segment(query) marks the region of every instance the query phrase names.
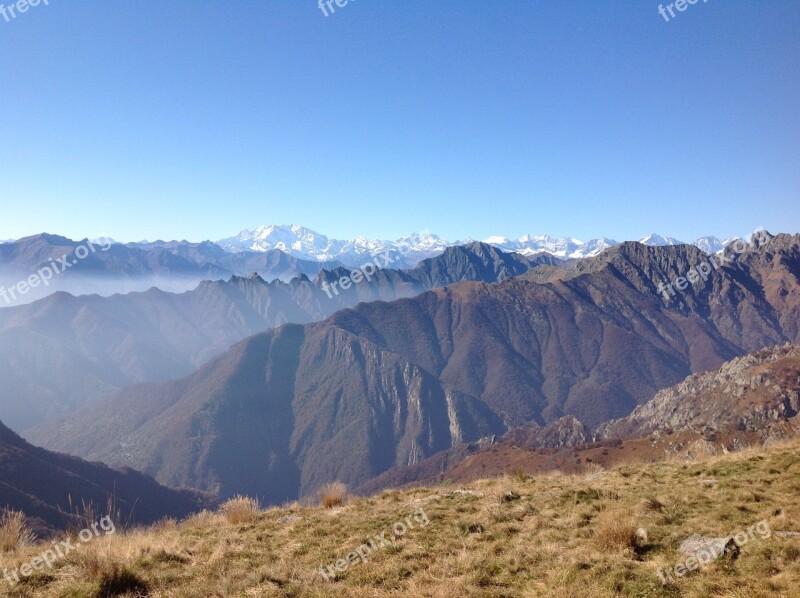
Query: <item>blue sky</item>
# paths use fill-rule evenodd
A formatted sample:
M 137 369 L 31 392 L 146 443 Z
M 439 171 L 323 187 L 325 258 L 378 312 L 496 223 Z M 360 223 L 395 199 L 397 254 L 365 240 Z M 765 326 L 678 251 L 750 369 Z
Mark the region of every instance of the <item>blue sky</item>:
M 623 241 L 655 231 L 691 241 L 702 234 L 742 234 L 763 226 L 773 231 L 800 232 L 800 4 L 795 0 L 699 2 L 665 23 L 655 1 L 507 1 L 355 0 L 326 18 L 313 0 L 124 2 L 103 0 L 51 0 L 0 26 L 0 240 L 46 231 L 76 238 L 105 234 L 124 241 L 146 239 L 216 239 L 265 223 L 300 223 L 336 238 L 363 236 L 391 238 L 426 229 L 451 239 L 546 232 L 586 239 L 603 234 Z

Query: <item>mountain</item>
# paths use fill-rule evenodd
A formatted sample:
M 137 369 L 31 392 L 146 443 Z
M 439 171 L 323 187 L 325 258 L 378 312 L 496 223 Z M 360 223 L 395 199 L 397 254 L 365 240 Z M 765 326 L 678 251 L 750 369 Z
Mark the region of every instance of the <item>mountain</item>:
M 149 524 L 166 517 L 180 518 L 215 504 L 212 498 L 196 492 L 171 490 L 159 485 L 151 478 L 130 469 L 118 471 L 97 463 L 91 463 L 66 455 L 53 453 L 30 445 L 0 422 L 0 503 L 2 507 L 23 511 L 39 530 L 49 531 L 71 527 L 78 528 L 85 523 L 76 511 L 84 505 L 92 505 L 99 513 L 111 501 L 119 517 L 115 517 L 117 525 L 132 523 Z
M 426 234 L 415 234 L 393 241 L 371 240 L 361 237 L 346 241 L 332 239 L 300 225 L 279 226 L 272 225 L 259 227 L 252 231 L 246 230 L 233 237 L 221 240 L 216 243 L 225 250 L 236 253 L 243 251 L 263 252 L 277 249 L 306 260 L 325 261 L 336 260 L 347 265 L 357 267 L 374 256 L 390 251 L 404 255 L 402 261 L 398 262 L 398 267 L 413 267 L 423 259 L 438 255 L 451 245 L 436 235 Z
M 627 415 L 667 386 L 764 346 L 800 341 L 800 235 L 756 238 L 742 254 L 726 253 L 727 262 L 673 297 L 659 291 L 659 286 L 707 263 L 710 257 L 692 245 L 652 247 L 629 241 L 579 263 L 561 278 L 541 284 L 521 276 L 493 284 L 462 282 L 390 303 L 372 302 L 337 312 L 327 320 L 303 326 L 289 325 L 246 339 L 187 378 L 165 384 L 130 387 L 86 411 L 36 430 L 35 438 L 54 449 L 143 469 L 166 485 L 197 487 L 225 497 L 243 491 L 276 502 L 313 492 L 320 484 L 338 479 L 356 488 L 395 466 L 414 464 L 451 446 L 531 425 L 546 426 L 569 415 L 591 427 Z M 556 437 L 575 428 L 566 421 Z
M 599 255 L 603 251 L 618 244 L 617 241 L 604 237 L 585 242 L 572 238 L 556 238 L 546 235 L 526 235 L 514 241 L 510 241 L 504 237 L 491 237 L 484 241 L 506 251 L 511 251 L 526 255 L 530 255 L 543 252 L 562 258 L 573 258 L 577 259 Z
M 312 261 L 300 259 L 276 248 L 268 251 L 245 251 L 234 253 L 228 252 L 212 242 L 191 243 L 186 241 L 155 242 L 130 243 L 125 246 L 152 252 L 164 252 L 181 257 L 194 264 L 215 269 L 227 276 L 236 275 L 240 276 L 255 273 L 267 280 L 279 279 L 287 282 L 293 278 L 302 275 L 313 277 L 322 269 L 331 269 L 341 266 L 341 262 L 336 260 L 324 261 Z
M 562 238 L 555 238 L 545 234 L 536 236 L 530 235 L 526 235 L 514 241 L 512 241 L 504 237 L 491 237 L 484 241 L 506 251 L 512 251 L 520 253 L 524 255 L 544 251 L 553 255 L 564 258 L 573 256 L 584 244 L 580 241 L 576 239 Z
M 684 244 L 683 242 L 671 237 L 664 237 L 660 235 L 653 233 L 639 240 L 643 245 L 652 246 L 670 246 Z
M 257 275 L 202 282 L 195 290 L 175 295 L 158 289 L 109 297 L 56 294 L 27 305 L 0 310 L 0 404 L 5 422 L 22 432 L 48 418 L 67 414 L 135 382 L 156 382 L 187 375 L 240 340 L 267 329 L 289 323 L 306 323 L 323 319 L 341 309 L 364 301 L 389 300 L 413 296 L 426 290 L 464 280 L 492 282 L 520 274 L 540 264 L 560 265 L 560 261 L 546 254 L 530 257 L 503 253 L 492 247 L 475 243 L 465 247 L 453 247 L 410 270 L 395 270 L 381 266 L 367 279 L 342 290 L 339 283 L 352 272 L 341 268 L 321 271 L 313 280 L 303 275 L 288 282 L 267 282 Z M 258 254 L 265 259 L 273 254 Z
M 174 292 L 181 292 L 195 288 L 202 280 L 219 279 L 256 272 L 268 280 L 279 279 L 287 281 L 299 275 L 315 276 L 321 268 L 336 268 L 340 262 L 308 262 L 278 251 L 229 253 L 212 243 L 162 242 L 121 245 L 107 242 L 104 246 L 87 240 L 75 241 L 55 235 L 42 234 L 0 245 L 0 307 L 12 306 L 30 302 L 61 290 L 75 295 L 90 294 L 106 295 L 146 290 L 152 287 Z M 24 291 L 17 290 L 20 283 L 25 283 Z M 40 279 L 28 285 L 31 276 Z

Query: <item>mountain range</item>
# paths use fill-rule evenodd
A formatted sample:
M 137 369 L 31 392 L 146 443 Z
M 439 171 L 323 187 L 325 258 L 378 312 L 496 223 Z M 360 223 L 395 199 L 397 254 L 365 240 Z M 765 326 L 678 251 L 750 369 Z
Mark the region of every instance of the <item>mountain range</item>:
M 245 230 L 235 236 L 217 241 L 219 246 L 230 252 L 280 250 L 299 258 L 313 261 L 338 260 L 345 264 L 356 265 L 367 256 L 374 255 L 388 250 L 397 251 L 404 248 L 408 260 L 403 266 L 413 266 L 421 259 L 435 255 L 449 246 L 466 244 L 475 240 L 469 239 L 451 242 L 431 233 L 415 234 L 392 241 L 369 239 L 362 237 L 350 240 L 335 240 L 300 225 L 265 225 L 252 230 Z M 583 258 L 597 255 L 606 249 L 619 243 L 604 236 L 585 242 L 570 237 L 554 237 L 544 235 L 526 235 L 515 240 L 506 237 L 492 236 L 481 241 L 505 251 L 529 255 L 544 252 L 563 258 Z M 736 236 L 723 241 L 713 236 L 705 236 L 692 243 L 707 253 L 718 253 L 734 241 Z M 684 244 L 675 238 L 652 234 L 638 240 L 643 244 L 651 246 L 660 246 Z
M 192 291 L 176 294 L 153 288 L 148 291 L 103 297 L 97 295 L 77 296 L 59 292 L 31 304 L 0 310 L 0 404 L 5 422 L 22 432 L 48 418 L 67 414 L 132 383 L 162 381 L 183 376 L 248 336 L 288 323 L 306 323 L 320 320 L 339 310 L 366 301 L 398 299 L 463 280 L 493 282 L 520 275 L 537 266 L 560 267 L 561 261 L 547 254 L 529 257 L 504 253 L 491 246 L 476 244 L 451 248 L 408 271 L 381 267 L 368 279 L 344 289 L 332 286 L 352 273 L 342 268 L 320 271 L 313 280 L 302 274 L 288 282 L 278 280 L 269 282 L 254 274 L 246 277 L 234 276 L 225 281 L 203 281 Z
M 453 446 L 524 427 L 545 426 L 571 416 L 590 429 L 630 413 L 662 389 L 761 347 L 800 342 L 800 234 L 756 237 L 739 255 L 728 249 L 723 263 L 672 296 L 660 291 L 662 284 L 679 278 L 709 262 L 709 256 L 692 245 L 650 246 L 630 241 L 556 271 L 548 263 L 499 282 L 457 282 L 405 299 L 364 303 L 337 312 L 322 322 L 285 325 L 243 340 L 187 377 L 165 383 L 131 386 L 63 420 L 42 424 L 28 436 L 49 448 L 144 470 L 166 486 L 198 488 L 225 497 L 244 492 L 272 503 L 313 493 L 320 485 L 337 479 L 357 488 L 396 466 L 412 465 Z M 550 269 L 547 282 L 537 281 L 538 268 Z
M 278 279 L 286 281 L 300 275 L 315 276 L 321 268 L 334 268 L 340 266 L 339 262 L 305 261 L 280 251 L 228 253 L 213 243 L 162 242 L 122 245 L 107 239 L 93 242 L 87 239 L 75 241 L 57 235 L 41 234 L 0 245 L 0 308 L 31 302 L 57 291 L 68 292 L 75 295 L 90 294 L 108 295 L 141 291 L 154 287 L 173 292 L 181 292 L 195 288 L 201 281 L 226 279 L 233 275 L 246 275 L 255 271 L 268 280 Z M 40 283 L 24 292 L 12 294 L 10 289 L 46 268 L 57 272 L 52 274 L 46 284 Z
M 347 241 L 333 240 L 299 225 L 283 226 L 271 225 L 258 228 L 218 242 L 159 241 L 122 244 L 108 238 L 76 241 L 57 235 L 43 234 L 0 243 L 0 308 L 32 302 L 56 291 L 64 291 L 76 295 L 92 294 L 109 295 L 142 291 L 155 287 L 172 292 L 192 291 L 201 281 L 228 279 L 231 275 L 244 276 L 255 273 L 268 281 L 279 280 L 286 282 L 300 275 L 315 277 L 321 269 L 330 270 L 340 266 L 350 268 L 359 267 L 381 256 L 389 256 L 393 268 L 402 269 L 414 268 L 420 261 L 442 254 L 446 248 L 472 243 L 470 239 L 451 243 L 433 234 L 413 234 L 395 241 L 384 241 L 359 238 Z M 594 256 L 619 243 L 604 237 L 584 243 L 576 239 L 526 235 L 516 240 L 492 236 L 483 242 L 502 250 L 531 257 L 544 252 L 563 259 L 577 259 Z M 719 253 L 735 239 L 720 240 L 715 237 L 703 237 L 694 244 L 707 253 Z M 680 244 L 678 240 L 653 234 L 639 240 L 644 244 L 654 246 Z M 37 280 L 43 270 L 52 270 L 54 266 L 58 269 L 45 281 Z

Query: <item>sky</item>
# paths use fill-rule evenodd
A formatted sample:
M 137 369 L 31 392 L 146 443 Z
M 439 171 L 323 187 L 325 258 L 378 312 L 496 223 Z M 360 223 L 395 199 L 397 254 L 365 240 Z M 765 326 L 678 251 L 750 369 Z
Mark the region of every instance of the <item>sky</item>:
M 365 237 L 395 239 L 412 232 L 431 231 L 450 240 L 545 233 L 584 239 L 606 236 L 622 241 L 655 232 L 690 241 L 702 235 L 743 235 L 762 226 L 773 232 L 800 232 L 800 3 L 795 0 L 696 2 L 666 21 L 654 0 L 582 1 L 353 0 L 326 16 L 314 0 L 120 2 L 105 0 L 48 0 L 0 24 L 0 240 L 47 232 L 77 239 L 106 235 L 122 241 L 166 239 L 215 240 L 264 224 L 301 224 L 335 238 Z

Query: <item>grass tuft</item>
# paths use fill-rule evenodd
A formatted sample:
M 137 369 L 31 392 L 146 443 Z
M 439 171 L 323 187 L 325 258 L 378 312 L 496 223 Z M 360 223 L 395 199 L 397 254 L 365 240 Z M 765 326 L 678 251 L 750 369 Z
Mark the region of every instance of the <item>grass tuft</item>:
M 228 500 L 219 507 L 219 512 L 224 515 L 228 522 L 232 524 L 237 524 L 250 523 L 256 520 L 261 512 L 259 502 L 252 498 L 238 495 L 233 498 Z
M 637 545 L 637 527 L 632 520 L 618 515 L 607 515 L 600 520 L 596 533 L 595 540 L 597 544 L 601 549 L 614 550 L 620 549 L 625 550 L 634 550 Z
M 34 543 L 36 539 L 35 535 L 25 523 L 25 515 L 21 512 L 10 510 L 5 512 L 0 520 L 0 552 L 6 553 L 14 551 L 18 548 L 30 545 Z
M 340 482 L 333 482 L 325 485 L 320 489 L 318 493 L 320 505 L 327 509 L 342 505 L 344 504 L 347 491 L 346 485 Z

